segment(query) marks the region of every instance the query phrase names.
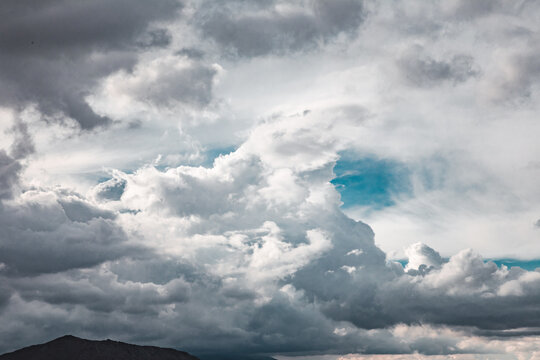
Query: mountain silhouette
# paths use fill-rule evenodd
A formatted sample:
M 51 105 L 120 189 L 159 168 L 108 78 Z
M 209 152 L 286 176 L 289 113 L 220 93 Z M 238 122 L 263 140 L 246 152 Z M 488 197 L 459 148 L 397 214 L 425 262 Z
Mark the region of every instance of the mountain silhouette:
M 95 341 L 83 339 L 73 336 L 67 335 L 43 344 L 35 345 L 23 348 L 6 354 L 0 355 L 0 360 L 199 360 L 198 358 L 187 353 L 169 348 L 163 348 L 152 346 L 139 346 L 111 340 Z

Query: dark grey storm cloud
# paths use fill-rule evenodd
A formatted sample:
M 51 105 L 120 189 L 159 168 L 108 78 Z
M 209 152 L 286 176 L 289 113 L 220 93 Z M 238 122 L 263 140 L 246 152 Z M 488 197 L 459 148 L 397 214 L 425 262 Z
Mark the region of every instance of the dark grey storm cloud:
M 136 60 L 137 47 L 164 46 L 170 42 L 170 36 L 164 29 L 150 29 L 152 21 L 172 19 L 182 7 L 178 0 L 162 0 L 154 2 L 118 0 L 110 1 L 65 1 L 61 0 L 31 1 L 6 0 L 0 4 L 0 99 L 5 106 L 21 107 L 29 103 L 36 103 L 46 116 L 53 117 L 60 115 L 68 116 L 76 120 L 82 129 L 90 129 L 110 123 L 112 119 L 96 114 L 85 101 L 98 79 L 116 70 L 133 66 Z
M 461 83 L 472 77 L 479 75 L 479 70 L 471 56 L 460 54 L 453 55 L 447 60 L 437 60 L 425 54 L 423 48 L 419 46 L 414 46 L 407 51 L 402 57 L 397 60 L 398 67 L 404 78 L 410 83 L 416 86 L 425 87 L 431 87 L 445 82 L 449 82 L 455 84 Z
M 369 329 L 382 328 L 399 324 L 432 323 L 430 324 L 469 326 L 482 329 L 502 329 L 540 326 L 540 321 L 528 311 L 539 311 L 535 302 L 540 294 L 532 285 L 519 296 L 491 296 L 492 291 L 500 286 L 497 266 L 493 263 L 484 263 L 480 257 L 468 252 L 461 257 L 457 256 L 453 263 L 446 266 L 461 266 L 465 269 L 462 274 L 448 273 L 448 289 L 440 284 L 432 287 L 421 285 L 424 280 L 427 284 L 429 277 L 435 277 L 432 270 L 429 276 L 417 269 L 406 274 L 402 270 L 395 274 L 385 263 L 384 254 L 376 252 L 363 244 L 357 242 L 356 246 L 364 250 L 360 256 L 345 256 L 353 247 L 346 247 L 347 239 L 366 239 L 365 235 L 350 233 L 352 227 L 362 231 L 361 224 L 353 225 L 349 224 L 333 230 L 339 243 L 333 249 L 322 257 L 296 272 L 290 282 L 297 288 L 303 290 L 308 298 L 317 303 L 328 317 L 337 321 L 348 321 L 360 328 Z M 464 291 L 460 282 L 468 276 L 467 287 L 487 287 L 484 296 L 474 291 Z M 526 271 L 514 267 L 509 273 L 507 281 L 519 279 Z M 348 229 L 346 234 L 341 235 L 339 229 Z
M 86 281 L 77 281 L 77 277 L 83 276 L 79 271 L 73 271 L 67 276 L 61 276 L 42 275 L 35 277 L 19 279 L 14 280 L 12 285 L 25 300 L 39 300 L 50 304 L 81 305 L 92 311 L 105 312 L 121 311 L 130 314 L 157 314 L 157 307 L 164 304 L 177 303 L 182 303 L 188 300 L 190 290 L 187 282 L 179 279 L 167 283 L 165 292 L 161 292 L 158 287 L 150 285 L 141 287 L 133 283 L 117 283 L 114 276 L 97 276 Z
M 249 5 L 244 2 L 232 1 L 226 4 L 219 1 L 209 1 L 200 6 L 195 22 L 201 30 L 203 35 L 212 39 L 219 45 L 226 54 L 249 57 L 260 56 L 275 53 L 295 52 L 315 47 L 319 41 L 327 41 L 341 32 L 352 33 L 356 31 L 366 16 L 362 2 L 358 0 L 341 0 L 331 1 L 313 0 L 308 8 L 297 9 L 282 13 L 276 10 L 273 2 L 259 2 Z
M 142 248 L 126 243 L 126 236 L 122 229 L 113 222 L 114 217 L 113 213 L 99 209 L 73 195 L 67 196 L 58 193 L 29 190 L 23 195 L 25 200 L 15 204 L 5 204 L 0 210 L 0 261 L 3 265 L 2 271 L 7 274 L 22 275 L 59 272 L 70 269 L 91 267 L 108 260 L 112 260 L 124 256 L 135 256 Z

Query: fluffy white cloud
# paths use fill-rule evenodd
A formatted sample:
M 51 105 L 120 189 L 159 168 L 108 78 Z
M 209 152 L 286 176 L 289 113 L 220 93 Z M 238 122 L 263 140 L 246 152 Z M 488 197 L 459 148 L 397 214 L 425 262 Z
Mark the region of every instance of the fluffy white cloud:
M 408 270 L 417 270 L 423 265 L 429 267 L 440 268 L 443 263 L 443 260 L 438 252 L 435 251 L 431 248 L 422 243 L 416 243 L 408 247 L 405 251 L 405 255 L 407 256 L 408 262 L 406 268 Z
M 330 182 L 338 151 L 350 142 L 341 134 L 355 127 L 357 119 L 339 118 L 319 137 L 313 131 L 324 126 L 325 111 L 291 117 L 283 117 L 261 124 L 236 151 L 216 159 L 212 167 L 181 166 L 160 170 L 149 164 L 132 173 L 114 172 L 112 179 L 95 186 L 88 199 L 64 190 L 29 189 L 3 205 L 2 282 L 8 294 L 2 301 L 3 313 L 12 330 L 5 330 L 6 347 L 24 343 L 37 334 L 16 323 L 24 315 L 26 324 L 56 323 L 55 334 L 68 331 L 89 336 L 104 334 L 130 341 L 142 341 L 170 345 L 180 341 L 186 349 L 198 352 L 228 351 L 242 345 L 242 352 L 288 352 L 309 351 L 372 352 L 427 353 L 484 352 L 489 346 L 468 347 L 458 342 L 464 334 L 442 334 L 436 338 L 406 337 L 398 324 L 460 325 L 470 334 L 485 331 L 499 336 L 510 328 L 539 326 L 534 317 L 540 281 L 539 273 L 498 267 L 468 249 L 444 261 L 435 250 L 419 243 L 409 249 L 408 273 L 400 264 L 389 262 L 376 246 L 370 227 L 346 217 L 339 208 L 340 197 Z M 28 336 L 13 342 L 14 334 L 27 331 Z M 211 330 L 212 338 L 199 336 Z M 41 307 L 43 312 L 29 311 Z M 504 314 L 500 319 L 492 313 Z

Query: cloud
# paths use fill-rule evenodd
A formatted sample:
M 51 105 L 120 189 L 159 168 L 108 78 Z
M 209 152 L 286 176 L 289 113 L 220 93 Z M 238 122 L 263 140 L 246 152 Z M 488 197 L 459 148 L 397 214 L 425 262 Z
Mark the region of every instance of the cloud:
M 0 222 L 2 254 L 0 260 L 3 264 L 2 273 L 17 275 L 32 275 L 65 271 L 69 269 L 90 267 L 120 257 L 137 254 L 140 248 L 126 243 L 124 231 L 113 222 L 114 214 L 95 207 L 74 195 L 58 193 L 51 191 L 29 190 L 10 203 L 4 203 L 0 211 L 2 215 Z
M 20 163 L 8 155 L 4 150 L 0 150 L 0 185 L 1 183 L 0 199 L 11 198 L 12 196 L 13 188 L 18 182 L 19 172 L 21 169 Z
M 522 312 L 524 306 L 528 306 L 538 296 L 534 287 L 540 278 L 540 274 L 536 272 L 528 272 L 516 267 L 509 269 L 505 267 L 499 268 L 492 262 L 486 262 L 477 254 L 470 250 L 465 250 L 449 258 L 448 262 L 442 265 L 440 270 L 434 270 L 413 280 L 414 295 L 407 301 L 395 301 L 400 297 L 383 296 L 384 300 L 390 302 L 383 306 L 402 318 L 400 322 L 409 323 L 414 320 L 428 323 L 464 326 L 471 326 L 477 328 L 498 330 L 523 327 L 537 327 L 537 323 Z M 403 284 L 403 278 L 394 284 L 396 288 L 388 287 L 383 291 L 398 292 L 405 291 L 410 294 L 410 283 Z M 494 317 L 495 313 L 504 315 Z M 423 310 L 417 312 L 414 308 Z
M 540 63 L 537 55 L 538 49 L 531 49 L 521 50 L 520 50 L 502 57 L 501 58 L 496 69 L 497 73 L 490 78 L 485 86 L 491 86 L 492 90 L 487 93 L 493 101 L 501 101 L 511 103 L 528 99 L 531 99 L 540 79 Z
M 409 354 L 413 356 L 500 353 L 507 357 L 520 346 L 533 355 L 538 349 L 539 272 L 497 266 L 473 250 L 456 250 L 473 244 L 486 257 L 502 251 L 529 255 L 538 253 L 531 219 L 538 219 L 538 171 L 531 165 L 537 156 L 537 104 L 484 102 L 484 85 L 492 84 L 507 98 L 536 98 L 535 66 L 531 59 L 536 50 L 525 48 L 537 23 L 533 5 L 524 5 L 527 11 L 482 3 L 451 2 L 447 10 L 434 3 L 382 3 L 346 1 L 291 3 L 279 1 L 192 2 L 184 7 L 186 17 L 177 18 L 178 3 L 145 4 L 116 2 L 95 5 L 40 3 L 30 12 L 23 3 L 12 4 L 20 22 L 0 26 L 21 31 L 21 44 L 2 36 L 0 81 L 7 105 L 19 108 L 30 102 L 37 103 L 39 121 L 18 110 L 21 120 L 6 137 L 20 139 L 0 154 L 0 308 L 0 352 L 68 333 L 91 338 L 114 338 L 126 341 L 177 347 L 214 358 L 263 354 Z M 333 185 L 336 164 L 345 151 L 358 158 L 402 165 L 410 191 L 392 195 L 389 207 L 369 212 L 368 223 L 351 219 L 342 211 L 340 194 Z M 207 166 L 198 166 L 211 137 L 235 145 Z M 55 120 L 70 115 L 85 129 L 120 120 L 101 132 L 68 132 Z M 391 260 L 395 255 L 382 251 L 391 242 L 391 251 L 406 246 L 407 268 Z M 30 47 L 23 47 L 35 25 L 45 35 Z M 516 92 L 504 90 L 517 73 Z M 510 64 L 509 77 L 497 70 L 506 64 Z M 126 24 L 112 21 L 125 11 Z M 82 6 L 93 16 L 82 19 Z M 156 22 L 171 20 L 166 29 Z
M 125 179 L 114 177 L 106 181 L 100 183 L 94 187 L 94 197 L 99 201 L 109 201 L 120 200 L 121 197 L 125 189 L 126 183 Z
M 139 47 L 168 45 L 168 38 L 164 30 L 148 28 L 153 22 L 173 18 L 180 7 L 180 2 L 167 0 L 151 6 L 143 2 L 132 2 L 121 0 L 112 2 L 100 1 L 89 4 L 50 0 L 36 4 L 29 1 L 9 1 L 3 4 L 7 18 L 0 24 L 0 93 L 3 105 L 21 109 L 29 103 L 36 103 L 43 114 L 51 120 L 59 115 L 74 119 L 83 131 L 110 124 L 112 119 L 95 113 L 85 100 L 100 78 L 120 69 L 130 68 L 135 64 Z
M 480 16 L 486 15 L 498 10 L 501 9 L 503 2 L 499 1 L 488 1 L 482 0 L 473 2 L 469 2 L 460 0 L 453 0 L 443 5 L 443 7 L 446 13 L 460 20 L 470 20 Z
M 169 107 L 178 103 L 198 108 L 209 104 L 213 99 L 212 89 L 215 78 L 221 69 L 218 65 L 206 65 L 200 62 L 191 61 L 182 56 L 164 56 L 145 63 L 140 63 L 128 72 L 123 71 L 113 74 L 103 81 L 102 85 L 104 94 L 102 96 L 115 99 L 127 97 L 136 101 L 145 102 L 158 107 Z
M 444 261 L 438 252 L 437 252 L 423 243 L 415 243 L 407 248 L 405 251 L 408 261 L 406 268 L 408 270 L 419 270 L 422 265 L 427 266 L 427 269 L 432 268 L 440 268 Z
M 413 336 L 399 329 L 425 324 L 436 328 L 457 326 L 472 336 L 487 331 L 505 333 L 509 328 L 540 327 L 536 314 L 540 273 L 495 266 L 468 249 L 444 261 L 436 251 L 420 243 L 408 250 L 410 268 L 430 270 L 406 272 L 400 264 L 388 262 L 384 253 L 375 245 L 373 231 L 366 224 L 352 220 L 341 212 L 339 194 L 330 182 L 343 131 L 357 120 L 342 118 L 321 137 L 313 136 L 312 129 L 320 129 L 326 118 L 316 111 L 303 116 L 275 118 L 254 129 L 246 142 L 231 154 L 218 156 L 211 168 L 184 166 L 160 170 L 148 165 L 132 173 L 117 172 L 114 178 L 96 186 L 100 206 L 69 191 L 28 190 L 4 206 L 2 229 L 2 285 L 8 289 L 8 298 L 2 300 L 5 323 L 14 324 L 24 315 L 25 324 L 55 323 L 52 335 L 70 332 L 91 337 L 115 337 L 123 340 L 181 347 L 200 354 L 235 353 L 379 352 L 441 354 L 488 351 L 491 345 L 472 345 L 461 342 L 465 335 L 449 332 L 430 338 L 423 335 Z M 8 341 L 17 332 L 21 339 L 1 345 L 4 349 L 30 341 L 31 337 L 44 338 L 22 325 L 1 330 Z M 286 195 L 269 196 L 287 190 Z
M 263 5 L 259 4 L 248 6 L 240 2 L 232 1 L 225 5 L 213 2 L 206 2 L 198 8 L 196 16 L 196 25 L 200 28 L 203 35 L 212 39 L 218 44 L 224 52 L 234 56 L 249 57 L 263 56 L 274 53 L 281 54 L 300 51 L 316 47 L 318 43 L 328 41 L 341 33 L 354 33 L 365 18 L 365 11 L 361 1 L 353 0 L 343 0 L 328 2 L 315 0 L 307 2 L 304 6 L 295 6 L 291 4 L 267 2 Z
M 406 51 L 397 62 L 398 67 L 404 78 L 413 85 L 421 87 L 431 87 L 446 82 L 457 84 L 464 82 L 470 78 L 479 75 L 479 71 L 472 57 L 468 55 L 460 54 L 453 55 L 448 61 L 434 59 L 423 53 L 423 49 L 419 46 L 414 46 Z
M 26 301 L 38 301 L 53 305 L 71 305 L 82 306 L 91 311 L 100 312 L 109 312 L 117 311 L 127 314 L 146 314 L 157 313 L 157 306 L 163 304 L 182 303 L 189 299 L 190 285 L 182 279 L 174 279 L 161 286 L 150 282 L 146 283 L 134 282 L 119 282 L 113 273 L 101 271 L 97 271 L 81 278 L 82 274 L 76 272 L 62 275 L 40 275 L 36 277 L 19 279 L 12 286 L 17 289 L 18 294 Z
M 13 134 L 13 138 L 9 156 L 5 149 L 0 149 L 0 201 L 12 198 L 20 179 L 20 174 L 23 168 L 21 162 L 25 157 L 34 152 L 34 145 L 30 137 L 26 124 L 18 119 L 14 123 L 13 127 L 9 129 L 9 133 Z

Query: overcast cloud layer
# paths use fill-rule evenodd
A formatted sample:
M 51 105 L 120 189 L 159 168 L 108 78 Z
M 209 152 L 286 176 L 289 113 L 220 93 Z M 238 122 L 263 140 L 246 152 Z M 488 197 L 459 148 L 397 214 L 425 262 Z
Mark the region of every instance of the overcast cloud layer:
M 68 334 L 95 339 L 111 338 L 128 342 L 174 347 L 195 353 L 205 359 L 245 359 L 263 356 L 353 360 L 366 359 L 488 359 L 537 359 L 540 355 L 540 271 L 499 265 L 486 259 L 537 260 L 540 256 L 540 156 L 538 115 L 540 95 L 539 3 L 527 1 L 406 1 L 384 2 L 350 0 L 260 1 L 55 1 L 2 1 L 0 14 L 0 353 Z

